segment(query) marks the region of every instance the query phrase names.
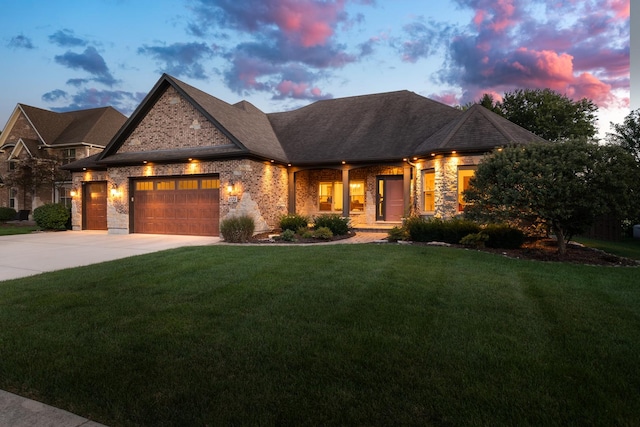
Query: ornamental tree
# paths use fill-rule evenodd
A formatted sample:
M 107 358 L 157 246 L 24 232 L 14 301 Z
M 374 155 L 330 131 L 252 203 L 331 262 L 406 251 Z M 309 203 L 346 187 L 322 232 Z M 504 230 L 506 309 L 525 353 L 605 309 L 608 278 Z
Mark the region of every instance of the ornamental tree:
M 589 139 L 595 137 L 597 129 L 596 125 L 597 119 L 596 114 L 598 107 L 590 100 L 586 98 L 576 101 L 550 89 L 518 89 L 511 92 L 506 92 L 501 102 L 496 104 L 492 110 L 548 141 L 556 142 L 582 138 Z
M 630 154 L 615 146 L 604 146 L 583 141 L 572 141 L 558 144 L 537 143 L 524 146 L 507 147 L 488 156 L 479 166 L 464 196 L 468 204 L 464 212 L 472 218 L 485 221 L 514 221 L 532 224 L 541 224 L 549 228 L 557 237 L 559 254 L 566 254 L 566 243 L 575 234 L 586 231 L 600 215 L 611 214 L 624 218 L 634 216 L 639 212 L 640 182 L 640 169 Z
M 621 146 L 635 157 L 636 161 L 640 162 L 640 109 L 637 109 L 625 117 L 623 123 L 619 124 L 610 123 L 610 125 L 614 132 L 607 134 L 607 139 L 610 143 Z

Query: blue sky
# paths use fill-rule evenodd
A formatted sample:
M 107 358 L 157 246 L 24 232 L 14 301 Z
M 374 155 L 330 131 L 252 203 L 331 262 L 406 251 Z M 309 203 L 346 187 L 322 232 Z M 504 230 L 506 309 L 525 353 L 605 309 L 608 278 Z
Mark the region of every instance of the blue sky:
M 4 126 L 17 102 L 57 111 L 111 105 L 129 116 L 164 71 L 231 104 L 244 98 L 266 112 L 288 110 L 321 99 L 405 89 L 454 105 L 476 100 L 485 92 L 499 95 L 517 88 L 550 88 L 576 99 L 588 97 L 599 105 L 601 134 L 609 129 L 609 121 L 620 122 L 630 110 L 630 0 L 138 0 L 21 0 L 3 5 L 3 24 L 0 28 L 0 53 L 3 59 L 3 85 L 0 100 L 0 126 Z

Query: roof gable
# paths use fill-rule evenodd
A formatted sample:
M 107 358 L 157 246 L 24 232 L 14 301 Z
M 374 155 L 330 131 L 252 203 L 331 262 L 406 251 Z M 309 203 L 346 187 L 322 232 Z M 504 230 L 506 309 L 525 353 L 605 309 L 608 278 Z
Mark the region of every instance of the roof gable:
M 164 74 L 147 96 L 103 152 L 97 161 L 108 163 L 137 162 L 143 160 L 170 161 L 184 160 L 188 158 L 209 158 L 219 156 L 231 156 L 252 155 L 265 158 L 286 161 L 284 154 L 265 114 L 248 102 L 242 102 L 233 106 L 170 76 Z M 163 147 L 151 147 L 147 150 L 141 145 L 138 151 L 123 149 L 123 146 L 154 108 L 168 90 L 173 91 L 199 113 L 203 118 L 226 138 L 226 144 L 217 143 L 211 137 L 208 144 L 183 141 L 182 145 L 174 143 Z
M 467 109 L 461 116 L 449 123 L 417 147 L 415 155 L 422 156 L 439 152 L 456 151 L 485 151 L 512 144 L 524 144 L 545 141 L 538 136 L 481 106 L 476 104 Z

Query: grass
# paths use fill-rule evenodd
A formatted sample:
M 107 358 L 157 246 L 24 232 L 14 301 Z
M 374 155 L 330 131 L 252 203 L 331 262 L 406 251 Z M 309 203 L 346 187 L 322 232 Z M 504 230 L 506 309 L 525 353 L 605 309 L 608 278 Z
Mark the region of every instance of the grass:
M 640 260 L 640 239 L 626 238 L 620 241 L 609 241 L 583 237 L 579 237 L 574 240 L 586 246 L 602 250 L 609 253 L 633 259 Z
M 34 398 L 112 426 L 239 425 L 640 425 L 640 272 L 639 268 L 609 268 L 514 260 L 476 251 L 412 246 L 334 245 L 313 247 L 263 247 L 217 246 L 179 249 L 0 283 L 0 388 Z
M 0 224 L 0 236 L 9 235 L 24 234 L 28 234 L 40 229 L 36 226 L 11 225 L 13 224 Z

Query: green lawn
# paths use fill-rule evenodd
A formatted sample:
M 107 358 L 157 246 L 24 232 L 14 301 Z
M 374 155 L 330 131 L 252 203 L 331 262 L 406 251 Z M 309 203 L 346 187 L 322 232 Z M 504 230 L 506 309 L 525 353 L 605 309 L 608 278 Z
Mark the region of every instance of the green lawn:
M 27 234 L 40 229 L 36 226 L 12 225 L 14 224 L 0 224 L 0 236 L 6 235 Z
M 599 249 L 609 253 L 633 259 L 640 260 L 640 239 L 629 238 L 619 241 L 611 241 L 601 240 L 584 237 L 579 237 L 574 240 L 586 246 Z
M 0 388 L 46 402 L 112 426 L 290 425 L 640 425 L 640 269 L 597 267 L 515 260 L 486 253 L 458 249 L 392 245 L 357 245 L 252 247 L 221 245 L 185 248 L 0 283 Z

